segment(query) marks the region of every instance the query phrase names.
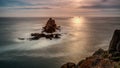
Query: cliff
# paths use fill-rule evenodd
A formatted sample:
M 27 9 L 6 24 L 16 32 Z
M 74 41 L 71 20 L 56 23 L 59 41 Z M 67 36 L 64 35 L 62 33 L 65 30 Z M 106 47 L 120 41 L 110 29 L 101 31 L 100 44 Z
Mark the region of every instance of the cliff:
M 109 50 L 110 53 L 120 52 L 120 30 L 115 30 L 113 37 L 110 43 Z
M 112 39 L 109 46 L 109 49 L 105 51 L 106 50 L 101 49 L 101 48 L 94 52 L 92 56 L 86 58 L 78 62 L 80 63 L 76 64 L 71 62 L 69 62 L 61 66 L 61 68 L 120 68 L 120 30 L 115 30 L 114 34 L 113 35 Z

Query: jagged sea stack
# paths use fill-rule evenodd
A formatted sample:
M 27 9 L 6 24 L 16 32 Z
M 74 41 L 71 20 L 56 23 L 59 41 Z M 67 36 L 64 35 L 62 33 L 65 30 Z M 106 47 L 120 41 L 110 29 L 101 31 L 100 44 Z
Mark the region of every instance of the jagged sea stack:
M 56 31 L 57 27 L 57 26 L 54 19 L 50 18 L 49 19 L 46 24 L 45 27 L 43 27 L 44 30 L 42 31 L 48 33 L 52 33 Z
M 43 28 L 41 32 L 42 33 L 31 33 L 32 38 L 29 39 L 32 40 L 37 40 L 43 37 L 46 37 L 44 38 L 52 40 L 52 38 L 57 39 L 59 39 L 61 35 L 60 33 L 57 33 L 57 30 L 61 31 L 60 30 L 60 26 L 56 26 L 58 25 L 56 24 L 54 19 L 50 18 L 49 19 L 46 24 Z M 55 32 L 56 32 L 56 33 L 55 34 Z
M 120 30 L 115 30 L 114 34 L 113 35 L 112 39 L 110 43 L 109 49 L 109 53 L 119 52 L 120 54 Z

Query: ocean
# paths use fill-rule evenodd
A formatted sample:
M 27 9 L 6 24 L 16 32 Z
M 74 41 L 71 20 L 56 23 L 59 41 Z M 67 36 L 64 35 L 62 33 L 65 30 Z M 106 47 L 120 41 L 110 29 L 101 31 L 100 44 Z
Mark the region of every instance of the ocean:
M 39 40 L 31 40 L 31 41 L 26 39 L 24 40 L 20 40 L 17 38 L 29 38 L 31 37 L 30 34 L 36 32 L 41 32 L 43 25 L 44 27 L 46 23 L 49 18 L 47 17 L 33 17 L 35 18 L 29 17 L 28 18 L 26 17 L 21 18 L 15 17 L 17 18 L 11 17 L 2 18 L 1 16 L 0 21 L 0 68 L 60 68 L 64 63 L 71 62 L 77 63 L 81 60 L 93 54 L 97 49 L 102 48 L 106 50 L 108 49 L 110 41 L 112 37 L 113 33 L 115 29 L 120 29 L 120 17 L 63 17 L 54 17 L 55 20 L 57 25 L 61 26 L 61 30 L 60 33 L 62 34 L 60 39 L 52 39 L 52 40 L 44 38 L 40 38 Z

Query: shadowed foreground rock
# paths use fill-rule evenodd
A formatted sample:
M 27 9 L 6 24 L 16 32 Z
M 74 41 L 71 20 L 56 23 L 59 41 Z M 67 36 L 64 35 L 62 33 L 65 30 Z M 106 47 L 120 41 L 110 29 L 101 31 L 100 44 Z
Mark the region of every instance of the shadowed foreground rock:
M 104 53 L 105 51 L 104 50 L 100 48 L 101 49 L 99 49 L 92 55 L 95 56 L 97 55 L 98 56 Z
M 65 64 L 60 68 L 76 68 L 76 67 L 75 63 L 70 62 Z
M 120 30 L 115 30 L 114 34 L 113 35 L 112 39 L 110 43 L 109 50 L 110 53 L 119 52 L 120 52 Z
M 94 52 L 92 56 L 88 57 L 87 58 L 82 60 L 77 64 L 76 65 L 77 66 L 72 67 L 72 66 L 68 64 L 70 63 L 65 64 L 62 66 L 60 67 L 63 68 L 76 68 L 74 67 L 79 68 L 120 68 L 120 30 L 115 30 L 113 37 L 110 43 L 109 49 L 106 51 L 100 48 L 101 49 L 99 49 L 95 52 Z M 75 65 L 76 64 L 72 63 L 73 64 Z
M 105 59 L 101 57 L 97 56 L 94 56 L 86 58 L 83 62 L 82 60 L 82 63 L 77 65 L 79 66 L 76 68 L 114 68 L 114 64 L 112 63 L 113 62 L 108 59 Z
M 116 61 L 120 61 L 120 30 L 115 30 L 114 34 L 113 35 L 112 39 L 110 43 L 109 50 L 108 50 L 111 55 L 110 59 Z

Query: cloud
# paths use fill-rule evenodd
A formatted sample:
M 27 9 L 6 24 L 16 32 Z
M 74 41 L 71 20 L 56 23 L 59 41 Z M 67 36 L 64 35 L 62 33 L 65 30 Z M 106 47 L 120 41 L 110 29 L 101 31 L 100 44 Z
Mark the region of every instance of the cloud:
M 53 9 L 50 7 L 36 7 L 30 8 L 32 7 L 28 7 L 24 8 L 26 7 L 23 7 L 19 8 L 15 8 L 18 9 L 27 9 L 25 10 L 32 9 Z
M 36 16 L 41 15 L 50 15 L 48 16 L 55 15 L 74 15 L 72 16 L 76 15 L 80 15 L 79 14 L 81 15 L 88 14 L 88 11 L 90 15 L 94 14 L 94 15 L 96 14 L 97 15 L 102 13 L 104 16 L 107 12 L 109 13 L 108 16 L 109 14 L 113 15 L 117 13 L 119 13 L 116 15 L 120 15 L 119 12 L 120 11 L 116 9 L 120 9 L 120 1 L 118 0 L 0 0 L 0 11 L 3 11 L 1 12 L 0 13 L 0 17 L 2 13 L 2 16 L 6 15 L 9 16 L 10 14 L 10 16 L 14 15 L 12 16 L 17 15 L 15 16 L 23 15 L 30 16 L 35 15 L 33 16 L 38 15 Z M 102 10 L 106 9 L 105 10 L 107 11 L 100 11 Z M 111 9 L 113 10 L 108 10 Z
M 103 2 L 107 2 L 109 0 L 100 0 Z
M 86 3 L 88 4 L 83 4 L 79 6 L 79 8 L 90 9 L 120 9 L 120 1 L 116 0 L 101 0 L 99 1 L 93 1 Z
M 89 6 L 80 6 L 79 8 L 92 9 L 90 8 L 95 9 L 120 9 L 120 5 L 93 5 Z
M 22 6 L 33 5 L 29 3 L 24 1 L 18 0 L 0 0 L 0 7 L 8 7 L 12 6 L 10 7 L 15 6 Z
M 12 6 L 10 7 L 17 6 L 35 6 L 49 7 L 53 8 L 54 7 L 61 8 L 59 7 L 65 8 L 69 8 L 67 7 L 73 8 L 77 7 L 82 8 L 86 8 L 84 9 L 90 8 L 88 9 L 92 8 L 96 8 L 94 9 L 99 8 L 104 8 L 102 9 L 107 8 L 109 8 L 107 9 L 112 8 L 119 9 L 120 7 L 120 1 L 118 0 L 87 0 L 89 1 L 83 0 L 78 1 L 80 0 L 73 0 L 75 1 L 71 0 L 61 0 L 63 1 L 55 0 L 0 0 L 0 7 L 8 7 Z M 28 9 L 32 9 L 32 8 L 25 8 Z M 36 9 L 40 9 L 37 7 L 36 8 Z M 44 8 L 47 9 L 51 9 L 49 8 Z M 34 7 L 33 10 L 34 9 L 35 9 Z

